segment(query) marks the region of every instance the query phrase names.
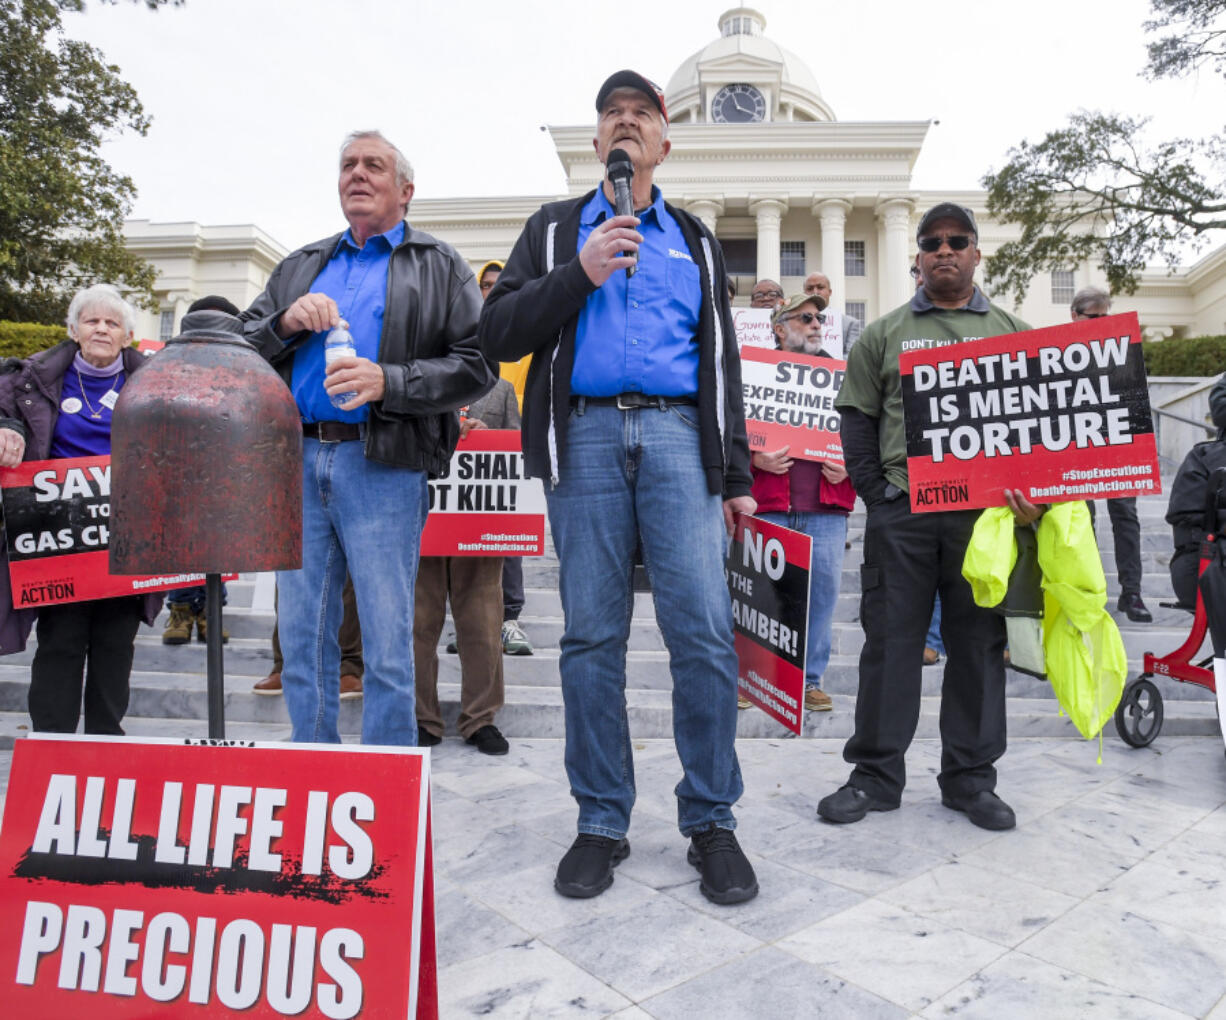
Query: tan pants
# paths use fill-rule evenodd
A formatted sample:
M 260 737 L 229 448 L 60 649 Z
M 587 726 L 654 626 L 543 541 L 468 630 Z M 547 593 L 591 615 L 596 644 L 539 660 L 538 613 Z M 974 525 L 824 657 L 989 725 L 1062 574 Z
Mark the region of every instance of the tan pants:
M 438 697 L 438 645 L 445 619 L 446 603 L 450 597 L 461 666 L 461 705 L 458 721 L 460 736 L 467 738 L 492 720 L 505 701 L 501 638 L 502 606 L 502 557 L 422 557 L 419 564 L 415 593 L 414 649 L 416 684 L 416 715 L 419 726 L 438 737 L 445 732 Z

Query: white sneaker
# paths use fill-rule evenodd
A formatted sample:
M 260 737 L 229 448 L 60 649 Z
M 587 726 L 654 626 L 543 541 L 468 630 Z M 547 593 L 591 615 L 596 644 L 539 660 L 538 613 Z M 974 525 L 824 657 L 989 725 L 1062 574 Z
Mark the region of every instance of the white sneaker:
M 507 620 L 502 623 L 501 634 L 502 645 L 504 654 L 520 656 L 533 654 L 533 648 L 530 641 L 517 620 Z

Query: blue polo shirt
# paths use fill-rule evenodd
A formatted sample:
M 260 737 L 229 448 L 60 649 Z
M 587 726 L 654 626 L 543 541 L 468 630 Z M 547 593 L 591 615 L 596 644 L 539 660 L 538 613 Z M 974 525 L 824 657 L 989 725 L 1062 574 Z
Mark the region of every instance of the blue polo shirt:
M 666 210 L 659 189 L 653 187 L 651 205 L 640 214 L 639 233 L 645 238 L 639 248 L 637 271 L 631 279 L 620 269 L 589 297 L 578 319 L 571 384 L 571 394 L 598 397 L 634 392 L 670 397 L 697 396 L 699 355 L 697 336 L 702 299 L 700 271 L 675 219 Z M 597 225 L 616 213 L 600 187 L 580 213 L 579 250 Z
M 345 232 L 329 260 L 311 285 L 310 292 L 326 294 L 336 302 L 342 319 L 346 320 L 358 356 L 377 362 L 383 321 L 388 269 L 393 249 L 404 240 L 405 225 L 402 221 L 385 233 L 371 237 L 359 249 L 349 229 Z M 324 387 L 324 332 L 313 333 L 295 351 L 292 368 L 291 390 L 304 422 L 330 421 L 363 422 L 369 415 L 369 404 L 347 412 L 332 406 Z

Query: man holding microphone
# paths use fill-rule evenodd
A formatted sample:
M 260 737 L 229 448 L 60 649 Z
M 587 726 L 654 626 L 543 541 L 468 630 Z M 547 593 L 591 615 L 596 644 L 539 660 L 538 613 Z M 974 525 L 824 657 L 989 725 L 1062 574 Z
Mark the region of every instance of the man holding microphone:
M 560 863 L 554 887 L 566 897 L 595 897 L 611 884 L 613 867 L 629 853 L 627 833 L 636 790 L 624 690 L 635 548 L 640 545 L 652 585 L 658 622 L 671 656 L 674 737 L 684 774 L 676 789 L 680 832 L 691 841 L 687 860 L 701 871 L 700 891 L 714 903 L 739 903 L 757 895 L 757 878 L 735 839 L 732 806 L 743 789 L 735 750 L 737 662 L 733 645 L 731 605 L 723 574 L 724 535 L 737 511 L 754 511 L 739 365 L 722 253 L 712 234 L 694 217 L 664 202 L 652 175 L 670 151 L 666 105 L 659 87 L 631 70 L 611 75 L 598 90 L 595 150 L 602 164 L 632 171 L 625 210 L 610 179 L 585 197 L 548 204 L 529 220 L 483 310 L 478 337 L 485 355 L 506 362 L 533 353 L 523 404 L 523 444 L 528 475 L 544 478 L 551 526 L 560 562 L 560 587 L 565 617 L 560 664 L 567 727 L 566 768 L 579 809 L 578 837 Z

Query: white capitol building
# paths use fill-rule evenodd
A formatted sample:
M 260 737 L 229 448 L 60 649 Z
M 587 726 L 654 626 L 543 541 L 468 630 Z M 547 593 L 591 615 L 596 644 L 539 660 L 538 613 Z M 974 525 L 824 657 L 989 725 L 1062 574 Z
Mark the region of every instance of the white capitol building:
M 717 234 L 738 284 L 738 304 L 746 304 L 753 281 L 764 276 L 780 281 L 786 293 L 800 292 L 804 276 L 819 269 L 831 279 L 835 305 L 866 322 L 905 302 L 913 287 L 907 271 L 915 252 L 914 235 L 921 213 L 939 201 L 954 201 L 975 210 L 985 256 L 1015 234 L 1013 229 L 988 218 L 984 191 L 914 190 L 910 178 L 930 126 L 928 121 L 839 121 L 803 59 L 769 39 L 763 14 L 741 6 L 719 17 L 719 37 L 683 61 L 664 87 L 673 149 L 654 177 L 668 201 L 697 215 Z M 207 293 L 222 293 L 243 308 L 259 293 L 272 269 L 288 250 L 255 226 L 220 227 L 135 220 L 126 223 L 127 244 L 157 267 L 159 312 L 141 312 L 137 336 L 169 338 L 190 301 Z M 453 244 L 474 267 L 508 255 L 526 219 L 545 201 L 583 194 L 595 186 L 604 172 L 592 149 L 594 123 L 548 128 L 568 181 L 565 195 L 416 199 L 410 208 L 411 223 Z M 1226 250 L 1225 246 L 1172 275 L 1164 269 L 1146 272 L 1136 293 L 1119 300 L 1117 310 L 1137 310 L 1147 339 L 1226 333 Z M 1088 284 L 1105 285 L 1102 272 L 1084 263 L 1035 279 L 1018 313 L 1035 327 L 1066 321 L 1072 293 Z

